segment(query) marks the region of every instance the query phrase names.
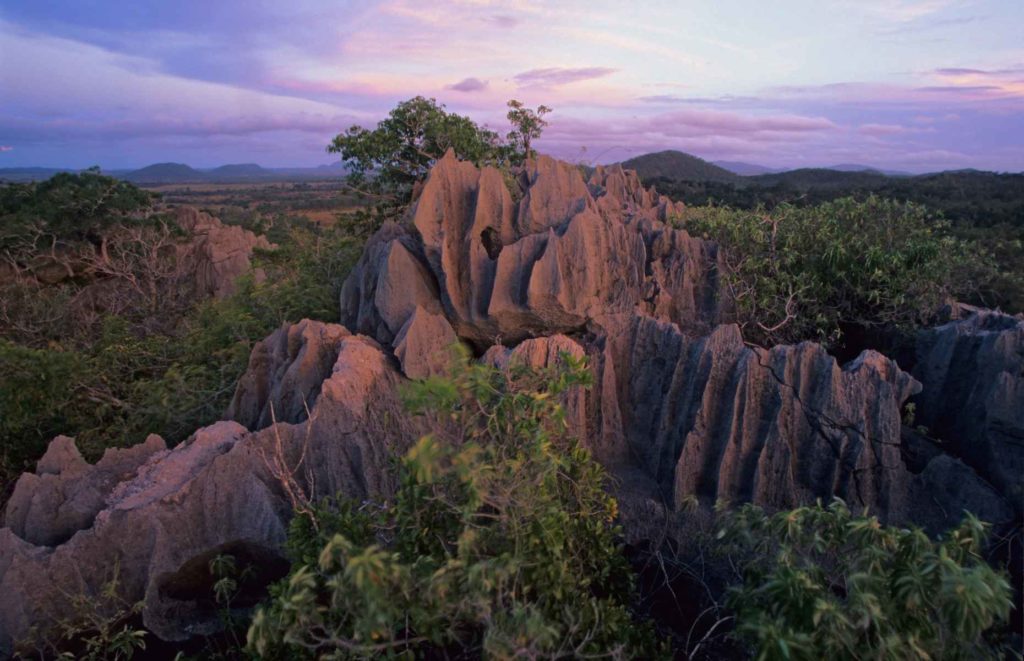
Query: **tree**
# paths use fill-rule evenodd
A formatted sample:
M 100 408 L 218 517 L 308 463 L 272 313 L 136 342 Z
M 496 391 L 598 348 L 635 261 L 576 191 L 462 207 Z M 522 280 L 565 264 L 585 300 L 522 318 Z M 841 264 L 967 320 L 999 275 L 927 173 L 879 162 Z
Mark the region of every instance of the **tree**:
M 0 253 L 9 260 L 20 258 L 23 254 L 48 249 L 52 252 L 55 245 L 62 244 L 88 243 L 102 252 L 105 233 L 111 226 L 128 224 L 132 221 L 148 219 L 156 196 L 133 185 L 101 174 L 96 167 L 79 173 L 58 173 L 46 181 L 23 184 L 11 184 L 0 187 Z
M 459 158 L 479 164 L 501 160 L 502 148 L 498 135 L 468 118 L 445 110 L 445 106 L 434 99 L 419 96 L 398 104 L 373 130 L 354 125 L 336 137 L 328 147 L 329 152 L 338 154 L 349 169 L 348 182 L 351 187 L 373 199 L 378 213 L 388 216 L 400 212 L 411 200 L 415 183 L 423 179 L 434 163 L 451 148 Z
M 530 158 L 533 154 L 531 147 L 532 140 L 540 137 L 543 130 L 547 125 L 547 121 L 542 118 L 553 110 L 545 105 L 539 105 L 535 111 L 526 107 L 519 101 L 515 99 L 508 101 L 508 109 L 507 117 L 513 129 L 507 134 L 507 139 L 510 145 L 512 155 L 518 162 Z

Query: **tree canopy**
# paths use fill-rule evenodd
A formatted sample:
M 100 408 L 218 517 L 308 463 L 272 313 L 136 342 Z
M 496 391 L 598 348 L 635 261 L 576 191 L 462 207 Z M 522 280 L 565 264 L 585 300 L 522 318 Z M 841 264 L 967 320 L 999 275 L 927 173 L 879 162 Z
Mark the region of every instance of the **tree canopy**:
M 436 161 L 451 148 L 459 158 L 481 166 L 489 164 L 505 168 L 522 163 L 530 152 L 530 142 L 540 136 L 546 123 L 542 117 L 552 110 L 542 105 L 536 111 L 526 108 L 517 100 L 509 101 L 508 118 L 513 128 L 504 142 L 495 131 L 476 123 L 470 118 L 449 111 L 435 99 L 418 96 L 399 103 L 374 129 L 368 129 L 357 125 L 336 136 L 328 147 L 329 152 L 338 154 L 349 169 L 348 182 L 354 189 L 371 199 L 376 213 L 385 217 L 396 215 L 411 201 L 416 182 L 422 180 Z

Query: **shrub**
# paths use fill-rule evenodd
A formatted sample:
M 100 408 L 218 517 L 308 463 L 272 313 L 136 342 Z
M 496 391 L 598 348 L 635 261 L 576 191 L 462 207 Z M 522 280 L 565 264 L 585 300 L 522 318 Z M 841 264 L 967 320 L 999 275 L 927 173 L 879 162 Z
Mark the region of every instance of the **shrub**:
M 274 589 L 271 603 L 257 611 L 248 637 L 251 650 L 274 659 L 288 652 L 301 657 L 359 657 L 375 655 L 412 655 L 565 657 L 589 655 L 628 658 L 657 655 L 650 627 L 638 625 L 631 616 L 632 578 L 618 541 L 615 500 L 605 492 L 606 474 L 567 432 L 559 396 L 590 379 L 582 364 L 565 357 L 569 370 L 534 372 L 518 369 L 509 374 L 480 365 L 467 365 L 450 377 L 411 385 L 406 397 L 412 410 L 430 416 L 433 433 L 420 439 L 399 464 L 400 485 L 392 500 L 383 503 L 343 504 L 331 517 L 295 518 L 290 546 L 297 559 L 291 574 Z
M 826 508 L 820 504 L 770 515 L 750 504 L 727 516 L 717 536 L 724 549 L 739 553 L 747 561 L 743 584 L 730 590 L 729 605 L 737 613 L 737 633 L 754 648 L 756 659 L 963 659 L 1000 658 L 1000 651 L 986 641 L 986 632 L 1007 619 L 1011 606 L 1010 585 L 979 556 L 985 537 L 985 526 L 971 515 L 945 537 L 933 542 L 922 530 L 882 526 L 875 517 L 855 516 L 837 499 Z
M 782 204 L 769 213 L 761 208 L 749 212 L 713 207 L 690 211 L 683 223 L 691 233 L 717 241 L 724 250 L 727 267 L 724 278 L 736 308 L 736 316 L 748 340 L 765 344 L 786 343 L 809 339 L 835 344 L 849 328 L 909 327 L 930 317 L 948 299 L 975 290 L 982 271 L 968 244 L 951 237 L 946 223 L 930 217 L 923 207 L 871 197 L 862 203 L 849 198 L 805 208 Z
M 199 427 L 220 419 L 246 366 L 253 345 L 283 323 L 308 318 L 336 321 L 339 289 L 358 253 L 359 242 L 336 229 L 292 228 L 277 250 L 258 256 L 257 263 L 268 276 L 259 282 L 251 276 L 242 277 L 232 297 L 191 302 L 187 307 L 152 310 L 134 304 L 116 314 L 107 312 L 82 321 L 68 311 L 66 290 L 74 286 L 42 287 L 16 282 L 5 292 L 18 290 L 21 296 L 4 298 L 0 307 L 18 306 L 11 316 L 27 321 L 15 328 L 0 324 L 0 504 L 17 474 L 41 456 L 49 440 L 56 434 L 73 435 L 86 458 L 97 459 L 107 447 L 125 446 L 142 441 L 148 433 L 158 433 L 173 445 Z M 49 323 L 53 306 L 63 306 L 61 323 Z

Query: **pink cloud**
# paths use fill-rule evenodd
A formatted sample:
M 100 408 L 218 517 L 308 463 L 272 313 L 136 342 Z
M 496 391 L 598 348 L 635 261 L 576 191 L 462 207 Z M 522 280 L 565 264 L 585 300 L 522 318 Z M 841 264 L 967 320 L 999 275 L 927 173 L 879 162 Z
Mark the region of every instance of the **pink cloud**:
M 550 67 L 529 70 L 515 75 L 513 80 L 522 85 L 558 86 L 586 80 L 590 80 L 607 76 L 614 73 L 616 69 L 604 67 L 563 68 L 559 67 Z
M 890 124 L 885 124 L 871 123 L 862 125 L 857 129 L 863 134 L 876 136 L 893 135 L 904 133 L 910 131 L 905 127 L 900 125 Z
M 13 151 L 14 148 L 12 146 L 4 145 L 0 145 L 0 152 L 8 152 Z

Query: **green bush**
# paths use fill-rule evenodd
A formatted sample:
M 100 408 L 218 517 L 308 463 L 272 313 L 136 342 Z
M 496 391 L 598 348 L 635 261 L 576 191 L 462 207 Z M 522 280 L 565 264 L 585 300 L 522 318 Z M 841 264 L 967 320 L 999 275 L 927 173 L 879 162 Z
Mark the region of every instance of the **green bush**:
M 690 210 L 682 222 L 690 233 L 717 241 L 724 250 L 727 267 L 723 277 L 735 303 L 737 318 L 748 340 L 765 344 L 786 343 L 812 339 L 834 344 L 848 328 L 905 328 L 926 320 L 949 298 L 965 295 L 977 289 L 984 272 L 971 246 L 950 236 L 947 224 L 930 217 L 923 207 L 871 197 L 860 203 L 849 197 L 810 208 L 781 204 L 769 213 L 762 208 L 747 212 L 717 207 Z
M 743 584 L 730 590 L 729 604 L 738 617 L 737 633 L 753 647 L 756 659 L 832 660 L 879 659 L 999 659 L 1002 652 L 985 638 L 994 626 L 1006 621 L 1011 608 L 1010 585 L 979 556 L 985 539 L 985 525 L 969 514 L 959 527 L 935 542 L 920 530 L 882 526 L 875 517 L 854 516 L 838 499 L 826 508 L 820 504 L 770 515 L 750 504 L 727 516 L 717 535 L 723 550 L 733 552 L 746 563 Z
M 87 459 L 96 460 L 106 448 L 127 446 L 142 441 L 148 433 L 158 433 L 172 444 L 184 439 L 197 428 L 218 420 L 227 406 L 254 344 L 284 323 L 307 318 L 336 322 L 339 289 L 358 253 L 359 243 L 340 230 L 293 228 L 275 250 L 256 257 L 267 277 L 258 282 L 251 276 L 242 277 L 232 297 L 199 301 L 184 309 L 154 314 L 134 308 L 76 323 L 72 316 L 58 324 L 31 323 L 38 331 L 0 333 L 0 503 L 17 475 L 41 456 L 49 440 L 58 433 L 73 436 Z M 41 288 L 18 284 L 24 296 L 7 300 L 22 306 L 19 319 L 48 314 L 45 301 L 55 305 L 65 303 L 67 286 Z
M 23 246 L 36 245 L 46 250 L 55 242 L 89 242 L 99 246 L 106 230 L 118 223 L 133 220 L 141 220 L 151 210 L 155 195 L 126 182 L 102 175 L 96 168 L 77 173 L 60 173 L 45 181 L 0 186 L 0 250 L 20 250 Z
M 629 608 L 633 594 L 632 576 L 618 541 L 616 501 L 605 492 L 606 474 L 567 432 L 559 397 L 571 388 L 589 383 L 589 372 L 566 356 L 569 369 L 560 372 L 516 370 L 510 375 L 481 365 L 467 365 L 447 379 L 433 379 L 411 386 L 406 396 L 411 410 L 428 415 L 433 433 L 422 438 L 399 463 L 400 486 L 392 499 L 383 503 L 343 503 L 339 509 L 295 518 L 290 546 L 296 561 L 291 574 L 273 589 L 271 603 L 257 611 L 249 635 L 249 648 L 263 657 L 336 658 L 401 655 L 506 658 L 514 656 L 649 658 L 658 654 L 651 629 L 634 621 Z

